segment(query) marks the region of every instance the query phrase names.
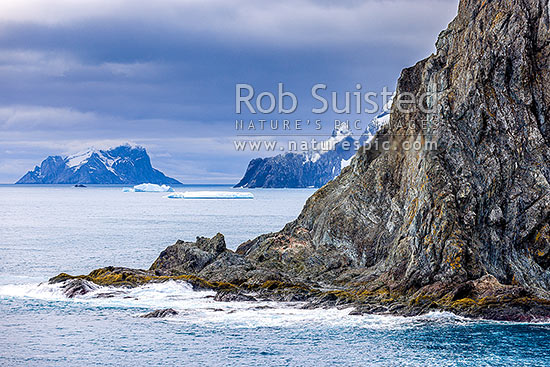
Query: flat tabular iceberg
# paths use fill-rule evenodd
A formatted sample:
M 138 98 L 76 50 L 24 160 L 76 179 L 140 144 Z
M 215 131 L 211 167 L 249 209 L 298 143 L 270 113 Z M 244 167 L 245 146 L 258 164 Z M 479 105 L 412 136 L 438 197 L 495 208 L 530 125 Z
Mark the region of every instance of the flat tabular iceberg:
M 138 185 L 137 185 L 132 188 L 123 188 L 123 192 L 174 192 L 174 189 L 167 185 L 161 185 L 146 183 Z
M 247 192 L 233 192 L 211 191 L 196 191 L 192 192 L 175 192 L 165 197 L 172 199 L 254 199 L 254 194 Z

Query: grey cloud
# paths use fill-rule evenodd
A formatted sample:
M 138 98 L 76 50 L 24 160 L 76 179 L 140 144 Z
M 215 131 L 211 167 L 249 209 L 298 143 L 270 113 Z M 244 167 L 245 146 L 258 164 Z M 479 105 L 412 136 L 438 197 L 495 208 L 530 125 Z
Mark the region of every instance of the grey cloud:
M 155 157 L 156 165 L 183 181 L 193 180 L 234 182 L 244 171 L 248 161 L 259 153 L 235 152 L 231 141 L 235 136 L 234 119 L 251 117 L 234 115 L 234 83 L 249 83 L 259 90 L 273 90 L 280 81 L 298 95 L 301 102 L 297 118 L 308 118 L 310 86 L 320 82 L 328 83 L 330 90 L 348 91 L 359 81 L 369 90 L 378 91 L 385 85 L 393 89 L 400 70 L 431 53 L 438 33 L 449 22 L 456 11 L 457 1 L 406 0 L 328 1 L 285 0 L 281 1 L 164 0 L 156 3 L 126 0 L 38 1 L 21 0 L 0 5 L 0 182 L 12 182 L 49 154 L 71 153 L 88 145 L 132 141 L 146 146 Z
M 235 39 L 247 42 L 257 40 L 281 47 L 288 45 L 301 45 L 363 42 L 367 40 L 379 42 L 408 43 L 417 41 L 419 33 L 429 29 L 429 25 L 443 17 L 448 18 L 456 9 L 456 1 L 421 0 L 412 2 L 408 0 L 326 1 L 299 0 L 263 1 L 246 0 L 172 1 L 138 2 L 130 0 L 81 1 L 74 3 L 58 0 L 43 2 L 21 0 L 6 7 L 0 6 L 0 21 L 37 24 L 52 27 L 74 27 L 83 23 L 107 20 L 109 24 L 131 23 L 148 30 L 162 30 L 164 34 L 168 29 L 191 36 L 198 35 L 209 35 L 226 41 Z

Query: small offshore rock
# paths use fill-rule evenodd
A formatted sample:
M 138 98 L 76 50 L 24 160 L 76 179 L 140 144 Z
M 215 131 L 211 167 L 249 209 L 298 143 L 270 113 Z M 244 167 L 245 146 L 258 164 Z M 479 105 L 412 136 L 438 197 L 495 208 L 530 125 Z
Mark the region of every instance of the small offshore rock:
M 141 316 L 139 317 L 146 318 L 164 318 L 166 317 L 178 315 L 178 312 L 171 308 L 166 308 L 168 309 L 162 309 L 153 311 L 148 313 Z
M 214 298 L 215 301 L 224 302 L 254 302 L 258 300 L 254 297 L 250 295 L 245 294 L 241 292 L 223 291 L 219 291 Z
M 99 288 L 99 286 L 93 283 L 86 280 L 80 279 L 74 279 L 68 281 L 61 286 L 64 295 L 69 298 L 73 298 L 77 296 L 84 295 L 93 291 Z

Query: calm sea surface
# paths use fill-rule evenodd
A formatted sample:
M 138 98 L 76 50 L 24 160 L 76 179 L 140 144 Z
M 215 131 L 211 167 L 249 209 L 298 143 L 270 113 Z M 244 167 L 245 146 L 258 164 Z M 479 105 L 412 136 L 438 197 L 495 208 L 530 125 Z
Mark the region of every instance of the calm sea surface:
M 61 272 L 81 275 L 101 266 L 112 265 L 147 268 L 162 250 L 179 239 L 192 241 L 197 236 L 214 236 L 218 231 L 225 235 L 228 247 L 234 249 L 242 242 L 263 233 L 278 230 L 296 217 L 313 190 L 247 190 L 255 195 L 255 200 L 174 200 L 165 198 L 166 193 L 123 193 L 121 187 L 91 187 L 79 189 L 68 186 L 0 186 L 0 366 L 168 366 L 177 365 L 200 366 L 258 366 L 262 365 L 291 366 L 365 365 L 382 366 L 550 366 L 550 324 L 527 324 L 472 321 L 441 312 L 414 318 L 386 316 L 348 316 L 349 310 L 302 310 L 300 304 L 260 303 L 220 303 L 212 300 L 213 292 L 193 292 L 187 284 L 175 282 L 146 286 L 122 292 L 111 298 L 95 298 L 96 294 L 111 291 L 103 287 L 81 298 L 66 299 L 57 286 L 47 285 L 47 279 Z M 166 319 L 143 319 L 138 316 L 151 310 L 171 307 L 181 312 L 178 316 Z M 228 187 L 183 187 L 177 191 L 232 190 Z

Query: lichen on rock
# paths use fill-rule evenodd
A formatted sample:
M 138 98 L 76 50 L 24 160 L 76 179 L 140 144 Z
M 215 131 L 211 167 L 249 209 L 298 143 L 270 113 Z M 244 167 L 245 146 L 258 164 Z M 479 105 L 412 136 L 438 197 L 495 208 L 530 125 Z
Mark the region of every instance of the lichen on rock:
M 374 312 L 413 315 L 439 309 L 467 316 L 508 320 L 531 320 L 550 317 L 550 81 L 550 17 L 546 0 L 519 0 L 493 1 L 461 0 L 458 15 L 436 41 L 436 53 L 403 71 L 397 85 L 397 96 L 410 93 L 425 106 L 402 112 L 393 104 L 390 122 L 378 132 L 370 146 L 360 150 L 348 168 L 309 198 L 300 216 L 279 232 L 264 235 L 242 244 L 235 253 L 224 248 L 218 235 L 212 240 L 198 240 L 195 244 L 180 242 L 164 251 L 149 271 L 119 279 L 133 284 L 191 275 L 215 289 L 225 283 L 224 298 L 231 299 L 227 292 L 254 291 L 264 298 L 308 300 L 313 308 L 323 305 L 355 305 L 357 314 Z M 109 276 L 97 276 L 98 284 Z M 91 273 L 88 280 L 96 283 Z

